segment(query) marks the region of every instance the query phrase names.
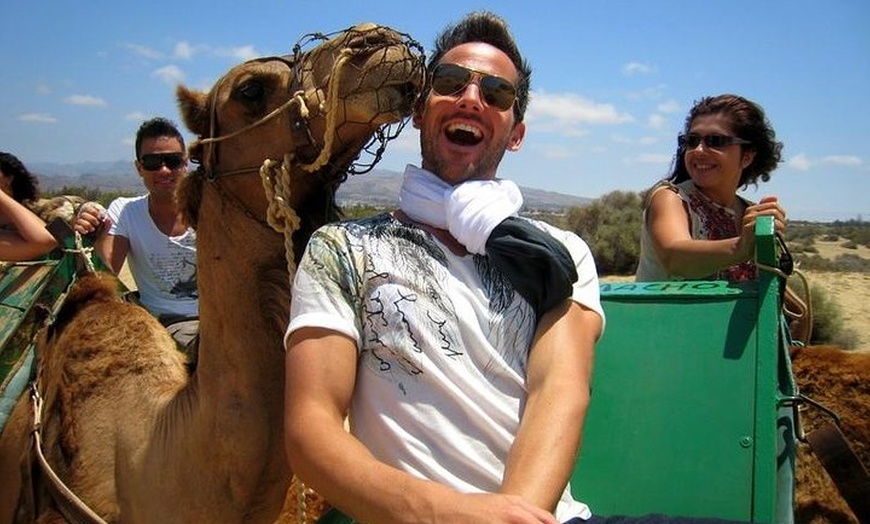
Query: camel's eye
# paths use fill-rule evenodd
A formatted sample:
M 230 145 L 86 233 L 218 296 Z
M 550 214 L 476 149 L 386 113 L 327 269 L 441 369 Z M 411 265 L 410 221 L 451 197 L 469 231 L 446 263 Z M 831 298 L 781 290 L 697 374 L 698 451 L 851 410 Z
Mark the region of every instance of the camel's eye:
M 264 86 L 260 82 L 254 81 L 249 81 L 238 87 L 237 94 L 238 96 L 249 102 L 256 102 L 262 100 L 266 91 Z

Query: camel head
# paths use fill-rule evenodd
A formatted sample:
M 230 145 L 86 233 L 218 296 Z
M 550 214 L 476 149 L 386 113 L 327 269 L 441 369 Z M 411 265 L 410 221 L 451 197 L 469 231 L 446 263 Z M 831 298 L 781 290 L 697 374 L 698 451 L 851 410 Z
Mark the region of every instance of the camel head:
M 256 216 L 266 218 L 270 189 L 256 189 L 248 178 L 233 175 L 263 171 L 264 184 L 281 168 L 288 180 L 278 192 L 281 201 L 299 216 L 305 229 L 306 206 L 324 216 L 313 218 L 314 223 L 338 218 L 333 193 L 348 174 L 369 171 L 379 159 L 387 140 L 395 137 L 407 121 L 424 83 L 424 59 L 421 46 L 406 35 L 385 27 L 369 23 L 358 25 L 333 35 L 308 34 L 295 46 L 291 55 L 258 58 L 233 67 L 207 92 L 198 92 L 179 86 L 177 96 L 183 122 L 198 138 L 190 146 L 191 160 L 201 166 L 182 184 L 179 197 L 190 225 L 196 225 L 203 180 L 222 184 Z M 362 152 L 370 153 L 375 159 L 363 169 L 359 168 Z M 262 166 L 269 160 L 272 175 Z

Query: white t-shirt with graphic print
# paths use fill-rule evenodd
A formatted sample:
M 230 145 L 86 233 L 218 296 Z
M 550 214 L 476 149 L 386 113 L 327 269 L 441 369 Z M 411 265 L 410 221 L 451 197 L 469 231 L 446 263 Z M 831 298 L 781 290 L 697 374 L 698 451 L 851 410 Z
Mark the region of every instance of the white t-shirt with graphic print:
M 350 415 L 350 430 L 379 460 L 417 476 L 442 483 L 463 492 L 497 492 L 500 486 L 507 455 L 518 429 L 525 390 L 526 367 L 536 325 L 535 311 L 483 255 L 457 255 L 428 233 L 385 214 L 371 218 L 326 226 L 314 234 L 298 267 L 293 286 L 289 333 L 301 327 L 319 326 L 345 334 L 356 342 L 359 353 L 357 379 Z M 533 221 L 566 245 L 574 260 L 579 277 L 574 285 L 572 299 L 597 312 L 603 319 L 597 274 L 589 247 L 576 235 Z M 576 516 L 588 519 L 590 512 L 584 504 L 574 501 L 567 487 L 555 514 L 562 522 Z
M 128 263 L 140 295 L 141 302 L 152 314 L 158 317 L 165 315 L 198 316 L 198 293 L 196 285 L 196 241 L 195 232 L 189 228 L 180 236 L 169 237 L 158 229 L 148 211 L 148 195 L 136 197 L 119 197 L 110 204 L 107 213 L 112 222 L 108 233 L 125 237 L 129 242 Z

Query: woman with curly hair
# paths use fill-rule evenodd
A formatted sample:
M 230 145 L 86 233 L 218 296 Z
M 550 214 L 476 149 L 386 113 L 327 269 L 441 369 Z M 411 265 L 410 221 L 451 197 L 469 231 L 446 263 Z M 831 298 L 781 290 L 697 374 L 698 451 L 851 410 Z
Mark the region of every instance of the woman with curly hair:
M 46 254 L 55 247 L 56 241 L 45 227 L 45 223 L 24 205 L 25 202 L 35 201 L 37 197 L 37 180 L 27 169 L 19 159 L 10 153 L 0 152 L 0 261 L 16 261 L 29 260 Z
M 686 118 L 683 132 L 679 138 L 671 175 L 650 189 L 646 195 L 641 240 L 641 254 L 636 276 L 636 281 L 652 281 L 694 279 L 722 279 L 732 281 L 742 281 L 755 279 L 754 250 L 754 228 L 758 216 L 773 216 L 777 233 L 785 230 L 785 212 L 775 196 L 764 197 L 756 204 L 737 195 L 737 190 L 770 178 L 770 174 L 781 160 L 782 143 L 775 140 L 775 133 L 759 105 L 740 96 L 725 94 L 704 98 L 696 102 Z

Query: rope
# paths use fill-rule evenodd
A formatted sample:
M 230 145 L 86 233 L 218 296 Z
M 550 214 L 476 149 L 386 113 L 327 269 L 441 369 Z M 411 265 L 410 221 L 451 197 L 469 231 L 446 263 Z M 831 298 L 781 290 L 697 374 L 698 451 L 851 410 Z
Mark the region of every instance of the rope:
M 37 385 L 34 381 L 31 385 L 31 395 L 33 419 L 32 424 L 33 445 L 41 471 L 48 479 L 47 487 L 57 505 L 59 510 L 68 522 L 75 524 L 106 524 L 106 522 L 90 508 L 69 489 L 51 467 L 43 453 L 42 449 L 41 424 L 43 401 L 39 393 Z
M 205 138 L 199 140 L 199 144 L 209 144 L 216 143 L 236 137 L 246 132 L 267 122 L 278 115 L 286 109 L 290 107 L 294 102 L 298 102 L 305 108 L 304 96 L 304 91 L 298 91 L 284 103 L 262 118 L 229 134 L 216 137 Z M 304 114 L 307 115 L 307 107 Z
M 332 148 L 337 129 L 336 121 L 339 98 L 338 94 L 341 83 L 342 67 L 351 57 L 351 53 L 347 48 L 343 48 L 339 56 L 334 63 L 327 98 L 331 105 L 329 108 L 320 108 L 326 113 L 326 120 L 324 144 L 317 158 L 311 164 L 299 164 L 301 168 L 309 172 L 314 172 L 326 165 L 332 153 Z
M 94 249 L 93 247 L 85 247 L 82 240 L 82 236 L 77 230 L 74 234 L 74 238 L 75 248 L 64 248 L 63 253 L 72 253 L 78 255 L 83 262 L 87 273 L 95 273 L 96 271 L 93 261 L 92 256 Z
M 266 159 L 260 169 L 260 173 L 268 205 L 266 213 L 267 223 L 276 231 L 284 235 L 285 256 L 290 279 L 296 272 L 292 235 L 300 228 L 301 221 L 295 210 L 288 204 L 292 192 L 290 171 L 293 158 L 293 154 L 286 154 L 281 164 L 272 159 Z

